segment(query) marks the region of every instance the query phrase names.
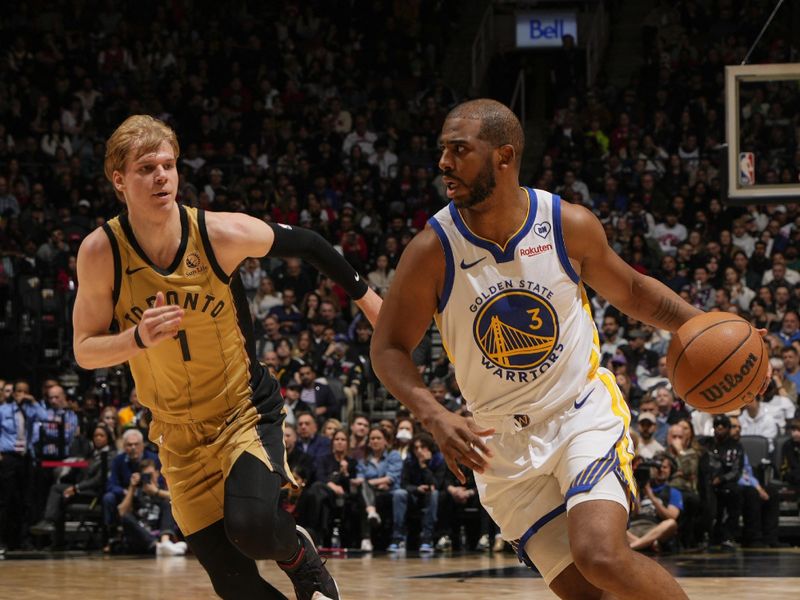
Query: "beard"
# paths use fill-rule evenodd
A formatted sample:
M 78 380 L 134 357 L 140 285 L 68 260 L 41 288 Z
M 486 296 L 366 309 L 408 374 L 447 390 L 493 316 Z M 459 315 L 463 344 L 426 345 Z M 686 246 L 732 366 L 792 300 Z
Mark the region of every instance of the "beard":
M 469 195 L 463 200 L 459 201 L 454 199 L 454 203 L 457 208 L 472 208 L 484 202 L 492 193 L 496 186 L 496 181 L 491 162 L 487 161 L 483 169 L 476 177 L 470 186 L 464 182 L 469 191 Z

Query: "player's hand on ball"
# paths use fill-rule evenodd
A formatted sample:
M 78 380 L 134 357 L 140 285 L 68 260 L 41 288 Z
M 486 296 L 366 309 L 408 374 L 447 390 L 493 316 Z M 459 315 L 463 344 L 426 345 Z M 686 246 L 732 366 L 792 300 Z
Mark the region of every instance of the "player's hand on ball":
M 466 484 L 466 478 L 458 465 L 458 462 L 478 473 L 482 473 L 487 465 L 487 459 L 493 454 L 480 437 L 494 434 L 494 429 L 481 430 L 471 417 L 463 417 L 447 411 L 442 411 L 429 423 L 429 428 L 445 458 L 448 467 L 462 484 Z
M 153 306 L 144 311 L 142 318 L 138 326 L 138 332 L 143 344 L 147 347 L 152 347 L 167 339 L 172 338 L 177 334 L 185 311 L 177 305 L 166 305 L 163 292 L 158 292 Z

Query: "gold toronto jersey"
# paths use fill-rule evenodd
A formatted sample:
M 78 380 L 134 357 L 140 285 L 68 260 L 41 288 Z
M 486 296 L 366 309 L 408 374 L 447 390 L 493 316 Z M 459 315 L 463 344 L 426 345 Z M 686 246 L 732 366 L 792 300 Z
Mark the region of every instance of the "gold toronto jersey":
M 114 321 L 111 328 L 121 331 L 137 326 L 145 310 L 153 305 L 157 292 L 164 292 L 166 304 L 179 305 L 185 310 L 178 335 L 139 353 L 129 361 L 140 402 L 151 410 L 155 419 L 170 423 L 216 420 L 229 414 L 243 400 L 251 396 L 252 370 L 257 367 L 249 309 L 238 272 L 230 278 L 218 264 L 209 240 L 203 211 L 179 205 L 181 228 L 180 244 L 172 264 L 163 269 L 153 264 L 138 243 L 125 213 L 109 221 L 103 227 L 111 243 L 114 259 Z

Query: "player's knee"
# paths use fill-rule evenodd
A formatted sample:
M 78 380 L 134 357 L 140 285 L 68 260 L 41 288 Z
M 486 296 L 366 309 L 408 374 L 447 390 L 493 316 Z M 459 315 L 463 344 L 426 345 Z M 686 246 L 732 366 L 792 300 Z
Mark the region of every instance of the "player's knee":
M 575 564 L 578 569 L 586 579 L 595 585 L 612 577 L 618 564 L 614 556 L 602 552 L 597 547 L 590 544 L 586 544 L 571 548 Z
M 279 521 L 278 511 L 265 503 L 253 502 L 243 506 L 241 502 L 229 502 L 225 507 L 225 531 L 230 541 L 246 556 L 255 560 L 284 560 L 293 553 L 291 542 L 296 540 L 294 533 L 288 538 L 284 534 L 285 524 Z

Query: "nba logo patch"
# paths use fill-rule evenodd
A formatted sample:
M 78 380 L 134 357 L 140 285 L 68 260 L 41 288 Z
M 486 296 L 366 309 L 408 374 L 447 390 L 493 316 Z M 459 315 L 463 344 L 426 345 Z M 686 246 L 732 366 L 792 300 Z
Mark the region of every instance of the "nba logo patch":
M 755 160 L 753 152 L 739 152 L 739 185 L 744 186 L 751 186 L 755 184 Z
M 543 297 L 527 290 L 509 290 L 500 293 L 483 306 L 475 318 L 473 331 L 475 340 L 483 355 L 496 366 L 512 370 L 528 370 L 540 365 L 549 357 L 556 345 L 559 335 L 559 328 L 556 313 L 552 305 Z

